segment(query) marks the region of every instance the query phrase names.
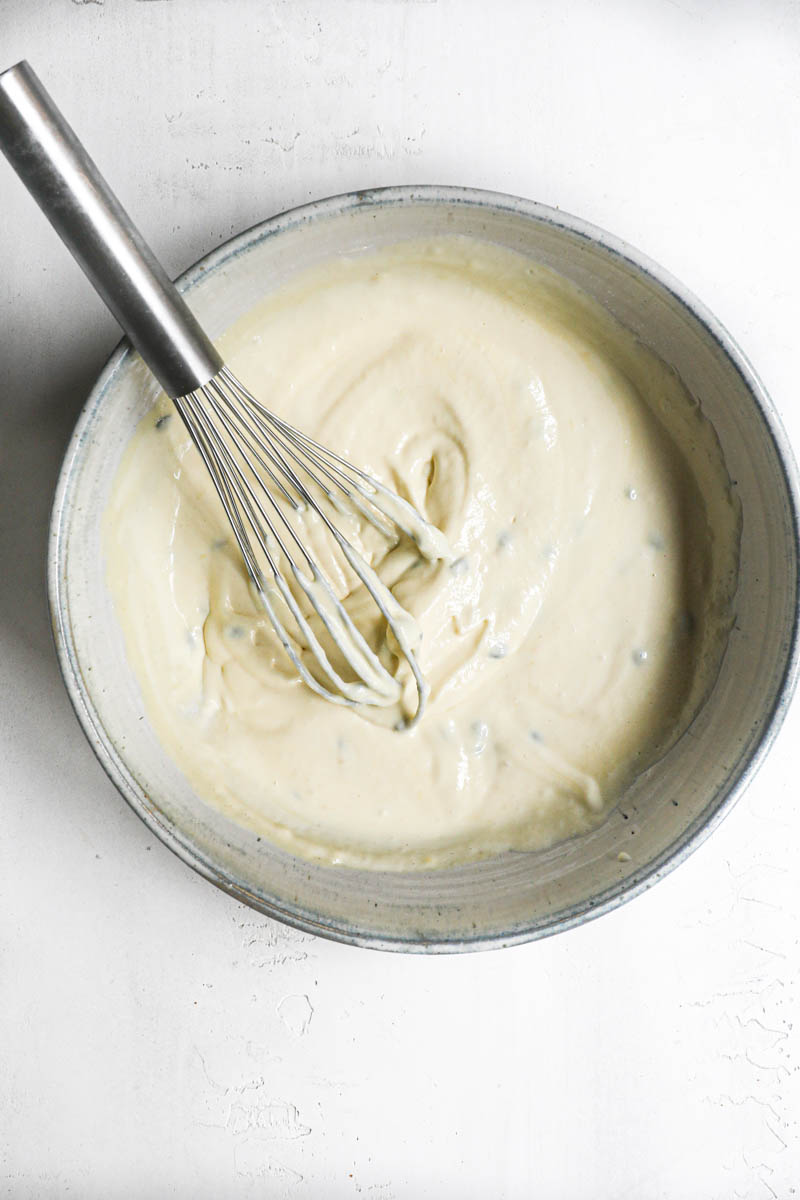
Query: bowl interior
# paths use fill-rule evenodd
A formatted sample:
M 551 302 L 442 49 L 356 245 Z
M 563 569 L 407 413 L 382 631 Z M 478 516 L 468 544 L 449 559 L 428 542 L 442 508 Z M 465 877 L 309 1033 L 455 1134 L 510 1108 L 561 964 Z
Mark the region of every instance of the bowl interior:
M 130 671 L 104 576 L 101 521 L 122 450 L 158 390 L 141 361 L 125 344 L 116 352 L 90 396 L 68 452 L 54 510 L 50 570 L 54 625 L 64 674 L 79 717 L 98 754 L 122 793 L 159 836 L 196 869 L 252 906 L 316 932 L 359 943 L 404 949 L 455 949 L 511 943 L 566 927 L 651 883 L 717 820 L 769 742 L 793 682 L 797 573 L 793 462 L 763 392 L 744 361 L 717 325 L 654 266 L 599 232 L 536 204 L 453 189 L 394 189 L 324 201 L 266 223 L 221 247 L 181 280 L 190 305 L 213 338 L 294 272 L 334 253 L 357 253 L 400 238 L 457 233 L 490 240 L 551 266 L 597 299 L 677 370 L 716 428 L 743 507 L 743 526 L 736 622 L 713 693 L 685 736 L 630 789 L 619 808 L 594 832 L 541 853 L 514 853 L 460 868 L 428 873 L 386 874 L 316 866 L 293 858 L 225 819 L 201 801 L 159 744 L 149 724 L 136 681 Z

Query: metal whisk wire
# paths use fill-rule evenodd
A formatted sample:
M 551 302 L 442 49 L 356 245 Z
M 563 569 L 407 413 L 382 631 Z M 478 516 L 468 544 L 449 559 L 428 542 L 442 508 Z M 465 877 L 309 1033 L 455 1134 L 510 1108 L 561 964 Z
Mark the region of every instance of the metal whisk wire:
M 417 709 L 405 726 L 409 728 L 421 717 L 428 690 L 409 636 L 408 619 L 388 589 L 331 520 L 310 489 L 317 488 L 336 508 L 342 505 L 334 489 L 385 534 L 398 540 L 390 519 L 369 504 L 380 503 L 381 485 L 361 470 L 278 418 L 246 389 L 226 366 L 216 376 L 188 395 L 175 399 L 175 404 L 210 475 L 250 575 L 279 640 L 304 682 L 321 696 L 337 704 L 386 706 L 399 702 L 403 687 L 371 648 L 287 516 L 272 488 L 297 512 L 310 508 L 324 524 L 393 633 L 396 646 L 409 665 L 417 690 Z M 298 604 L 282 569 L 281 556 L 317 616 L 355 675 L 355 680 L 344 679 Z M 276 608 L 273 588 L 277 591 L 328 683 L 311 673 Z M 271 571 L 272 589 L 262 566 L 262 559 Z

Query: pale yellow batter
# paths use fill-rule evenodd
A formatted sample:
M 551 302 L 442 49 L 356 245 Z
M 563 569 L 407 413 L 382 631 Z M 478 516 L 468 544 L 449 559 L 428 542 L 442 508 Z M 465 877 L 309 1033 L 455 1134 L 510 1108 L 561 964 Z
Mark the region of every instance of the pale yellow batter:
M 122 461 L 105 523 L 108 581 L 148 713 L 159 737 L 203 798 L 291 851 L 325 862 L 394 869 L 450 864 L 512 848 L 538 848 L 596 825 L 630 782 L 683 732 L 715 677 L 728 632 L 737 565 L 739 517 L 714 431 L 673 373 L 587 297 L 530 261 L 481 243 L 451 237 L 328 262 L 277 291 L 222 339 L 221 348 L 236 374 L 274 411 L 394 488 L 446 535 L 454 561 L 429 561 L 405 538 L 394 548 L 359 518 L 337 518 L 423 631 L 419 660 L 432 691 L 428 710 L 411 733 L 326 702 L 298 681 L 252 591 L 215 493 L 179 419 L 166 400 L 142 422 Z M 346 573 L 335 582 L 356 613 L 360 598 Z

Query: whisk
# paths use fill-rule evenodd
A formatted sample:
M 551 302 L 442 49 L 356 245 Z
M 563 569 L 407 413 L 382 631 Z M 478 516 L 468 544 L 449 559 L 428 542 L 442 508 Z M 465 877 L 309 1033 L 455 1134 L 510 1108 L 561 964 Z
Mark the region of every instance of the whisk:
M 400 704 L 404 685 L 398 663 L 406 659 L 417 690 L 416 708 L 397 719 L 396 728 L 411 728 L 422 715 L 428 691 L 417 657 L 419 629 L 372 567 L 332 521 L 320 496 L 334 512 L 356 511 L 396 542 L 403 533 L 416 542 L 420 553 L 431 560 L 449 558 L 446 540 L 413 506 L 358 468 L 278 417 L 247 390 L 227 367 L 29 65 L 23 61 L 0 74 L 0 147 L 176 407 L 213 481 L 255 590 L 282 645 L 304 683 L 329 702 L 353 706 L 391 706 Z M 342 554 L 394 637 L 389 666 L 367 641 L 302 538 L 302 523 L 291 516 L 312 512 Z

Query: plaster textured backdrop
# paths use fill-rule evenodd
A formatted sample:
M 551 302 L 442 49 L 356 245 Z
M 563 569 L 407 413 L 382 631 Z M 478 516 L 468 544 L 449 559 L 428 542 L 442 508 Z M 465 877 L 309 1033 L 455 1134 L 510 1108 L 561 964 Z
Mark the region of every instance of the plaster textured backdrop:
M 395 1200 L 787 1200 L 800 1185 L 800 888 L 798 884 L 800 707 L 796 705 L 765 768 L 724 826 L 679 870 L 635 904 L 553 941 L 499 953 L 441 960 L 386 956 L 326 943 L 282 928 L 217 893 L 156 843 L 103 777 L 70 712 L 51 648 L 44 588 L 45 523 L 60 456 L 84 395 L 118 336 L 115 326 L 9 171 L 0 163 L 0 789 L 0 1195 L 24 1198 L 251 1197 Z M 28 56 L 174 274 L 238 229 L 306 199 L 363 186 L 410 182 L 463 183 L 518 193 L 576 212 L 631 241 L 688 283 L 740 340 L 770 388 L 796 446 L 800 444 L 797 378 L 800 146 L 800 7 L 796 0 L 458 1 L 0 0 L 2 66 Z

